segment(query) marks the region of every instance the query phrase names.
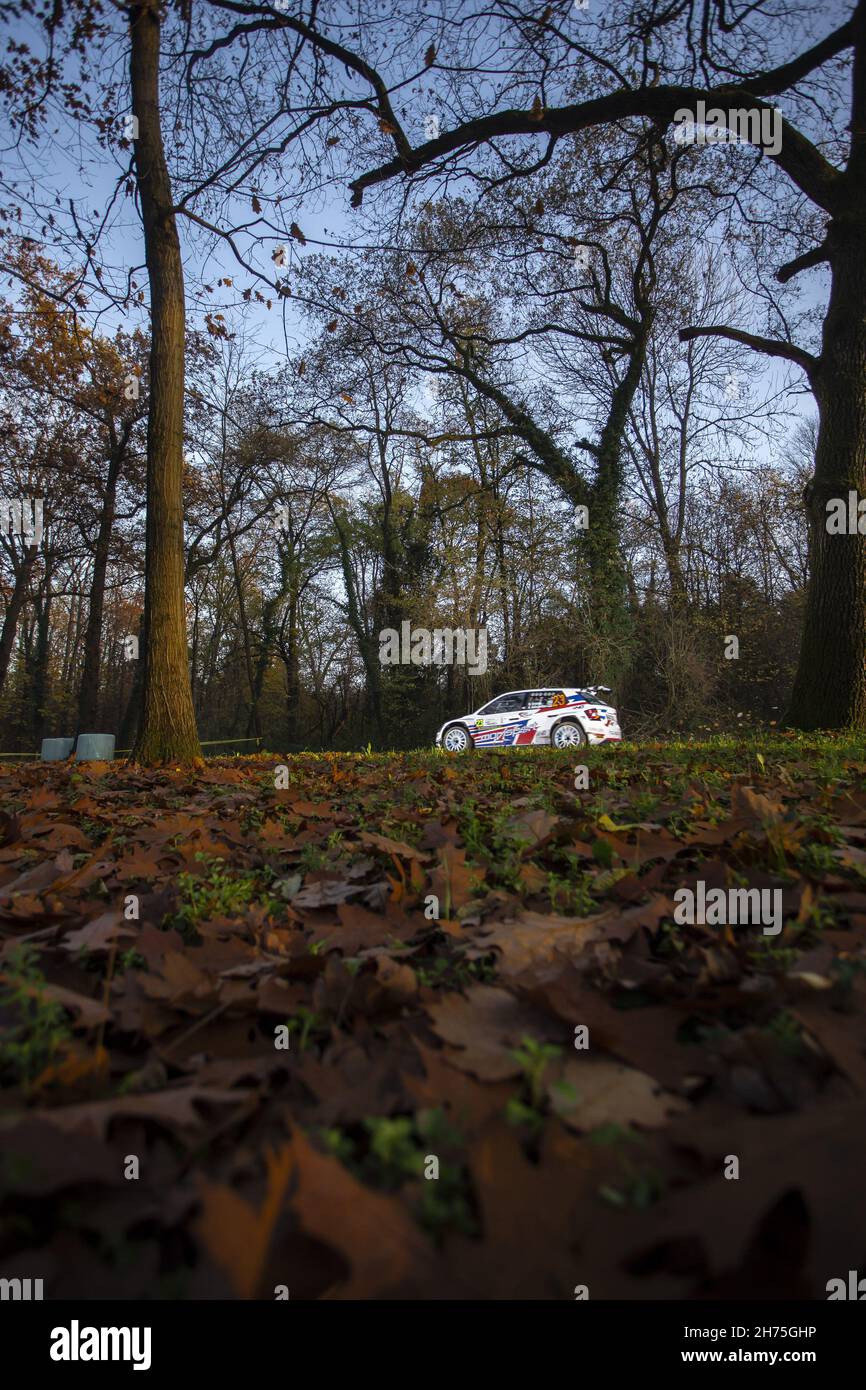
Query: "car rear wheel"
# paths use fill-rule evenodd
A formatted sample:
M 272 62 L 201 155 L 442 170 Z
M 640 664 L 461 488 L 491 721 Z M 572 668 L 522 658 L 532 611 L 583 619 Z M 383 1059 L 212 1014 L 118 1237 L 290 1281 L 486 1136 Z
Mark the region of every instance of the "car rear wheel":
M 457 724 L 451 726 L 446 730 L 442 740 L 444 748 L 448 751 L 456 753 L 461 753 L 466 751 L 473 745 L 469 733 L 463 725 Z
M 586 745 L 587 741 L 586 733 L 577 721 L 573 719 L 566 719 L 557 724 L 552 732 L 551 739 L 552 745 L 557 748 L 572 748 Z

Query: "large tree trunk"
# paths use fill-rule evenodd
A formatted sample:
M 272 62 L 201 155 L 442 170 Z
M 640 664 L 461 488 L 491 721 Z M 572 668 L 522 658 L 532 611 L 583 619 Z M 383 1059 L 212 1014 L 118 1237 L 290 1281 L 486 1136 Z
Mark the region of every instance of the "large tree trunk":
M 831 296 L 824 325 L 821 359 L 812 379 L 820 411 L 814 477 L 806 492 L 810 522 L 810 570 L 799 665 L 792 693 L 789 722 L 801 728 L 866 727 L 866 540 L 862 534 L 828 534 L 827 501 L 836 497 L 848 501 L 849 491 L 866 498 L 866 224 L 866 189 L 854 194 L 856 212 L 830 226 L 832 278 Z
M 805 494 L 810 526 L 810 566 L 799 663 L 787 721 L 801 728 L 866 728 L 866 538 L 860 534 L 830 534 L 827 528 L 827 501 L 847 498 L 853 491 L 858 501 L 866 496 L 866 6 L 860 1 L 852 17 L 855 39 L 852 79 L 851 142 L 847 168 L 833 190 L 835 204 L 826 237 L 832 279 L 829 304 L 823 326 L 821 356 L 810 376 L 820 412 L 814 476 Z
M 133 757 L 139 762 L 192 761 L 201 757 L 193 707 L 189 670 L 184 595 L 183 513 L 182 488 L 183 450 L 185 302 L 181 253 L 161 132 L 159 98 L 160 26 L 158 6 L 153 1 L 130 8 L 132 104 L 139 124 L 135 152 L 151 303 L 151 337 L 147 453 L 147 496 L 144 675 L 142 717 Z

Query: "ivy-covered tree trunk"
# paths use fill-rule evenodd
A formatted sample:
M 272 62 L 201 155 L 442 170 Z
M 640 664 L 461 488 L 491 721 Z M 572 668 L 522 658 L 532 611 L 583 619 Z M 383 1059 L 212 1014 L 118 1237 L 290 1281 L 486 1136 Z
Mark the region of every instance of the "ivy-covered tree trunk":
M 589 522 L 586 538 L 590 591 L 589 595 L 593 669 L 587 672 L 587 677 L 598 682 L 617 683 L 627 668 L 632 630 L 627 578 L 621 543 L 621 523 L 623 496 L 625 435 L 629 413 L 639 386 L 644 367 L 653 318 L 652 309 L 646 306 L 636 323 L 625 372 L 614 389 L 596 453 L 597 473 L 590 493 Z

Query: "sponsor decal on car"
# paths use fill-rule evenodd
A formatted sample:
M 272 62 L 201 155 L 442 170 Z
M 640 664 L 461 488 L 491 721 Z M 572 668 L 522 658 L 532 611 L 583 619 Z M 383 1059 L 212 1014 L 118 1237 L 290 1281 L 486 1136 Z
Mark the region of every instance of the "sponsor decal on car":
M 472 734 L 474 744 L 479 747 L 494 746 L 510 746 L 518 742 L 522 743 L 531 742 L 535 734 L 535 727 L 530 727 L 529 720 L 524 719 L 505 725 L 501 725 Z

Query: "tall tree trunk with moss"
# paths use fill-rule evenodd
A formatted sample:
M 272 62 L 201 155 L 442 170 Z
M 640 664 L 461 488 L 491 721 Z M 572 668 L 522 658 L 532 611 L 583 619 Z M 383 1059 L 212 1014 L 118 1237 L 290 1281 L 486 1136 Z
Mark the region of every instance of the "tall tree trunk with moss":
M 151 0 L 130 8 L 132 111 L 138 122 L 135 156 L 151 302 L 150 386 L 147 435 L 147 500 L 143 694 L 141 723 L 132 757 L 138 762 L 195 761 L 201 754 L 193 707 L 188 659 L 184 591 L 183 518 L 182 490 L 185 344 L 185 304 L 182 260 L 160 122 L 159 83 L 161 25 L 158 4 Z

